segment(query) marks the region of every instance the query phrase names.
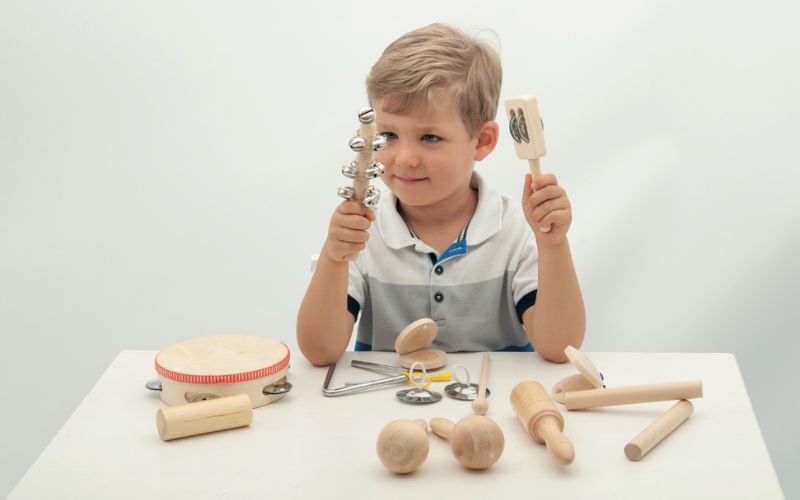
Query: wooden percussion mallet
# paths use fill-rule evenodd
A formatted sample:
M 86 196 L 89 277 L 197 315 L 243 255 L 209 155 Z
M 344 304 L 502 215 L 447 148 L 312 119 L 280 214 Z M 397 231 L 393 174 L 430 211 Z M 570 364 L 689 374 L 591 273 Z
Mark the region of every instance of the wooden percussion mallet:
M 504 435 L 499 426 L 492 420 L 487 417 L 479 415 L 474 415 L 463 418 L 455 424 L 450 420 L 438 417 L 431 419 L 430 426 L 434 434 L 449 441 L 452 453 L 461 464 L 468 468 L 479 470 L 486 469 L 495 463 L 501 456 L 504 448 Z
M 484 353 L 482 360 L 481 379 L 480 377 L 478 396 L 472 403 L 473 412 L 477 415 L 485 415 L 488 411 L 488 403 L 486 397 L 486 391 L 488 379 L 489 365 L 490 360 L 489 353 Z
M 574 447 L 568 438 L 563 434 L 564 420 L 556 406 L 540 383 L 533 381 L 523 381 L 516 385 L 512 391 L 510 398 L 512 407 L 519 420 L 530 436 L 539 443 L 544 443 L 553 459 L 559 464 L 568 465 L 574 461 Z
M 527 96 L 505 100 L 505 107 L 509 121 L 509 130 L 513 140 L 517 157 L 521 159 L 527 159 L 532 177 L 535 178 L 541 175 L 539 158 L 545 155 L 547 151 L 544 140 L 543 127 L 543 122 L 540 116 L 538 103 L 535 97 Z M 552 230 L 550 226 L 539 227 L 540 232 L 548 232 Z

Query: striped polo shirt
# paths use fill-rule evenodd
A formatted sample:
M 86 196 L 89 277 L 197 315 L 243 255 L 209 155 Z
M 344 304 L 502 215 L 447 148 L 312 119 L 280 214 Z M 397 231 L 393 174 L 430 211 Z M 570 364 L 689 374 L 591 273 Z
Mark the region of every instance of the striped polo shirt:
M 534 235 L 519 205 L 489 188 L 477 173 L 473 173 L 471 187 L 478 189 L 478 204 L 471 220 L 456 241 L 441 254 L 415 236 L 397 210 L 397 198 L 390 192 L 383 193 L 366 248 L 349 267 L 348 310 L 359 320 L 355 349 L 360 350 L 394 350 L 395 339 L 408 324 L 423 317 L 430 317 L 438 324 L 438 334 L 432 346 L 449 352 L 470 351 L 533 350 L 522 326 L 522 313 L 535 303 L 538 280 L 538 256 Z

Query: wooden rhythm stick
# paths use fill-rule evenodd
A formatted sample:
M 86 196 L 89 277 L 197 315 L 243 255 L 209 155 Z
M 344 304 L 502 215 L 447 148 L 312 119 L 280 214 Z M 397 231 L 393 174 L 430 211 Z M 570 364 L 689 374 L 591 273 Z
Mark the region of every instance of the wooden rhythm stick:
M 202 434 L 246 426 L 252 422 L 252 403 L 247 395 L 241 394 L 240 395 L 195 402 L 159 409 L 156 418 L 157 428 L 161 439 L 165 441 Z
M 599 389 L 595 389 L 562 393 L 563 404 L 567 410 L 577 410 L 598 407 L 675 400 L 698 398 L 702 397 L 702 382 L 698 380 L 689 381 Z
M 468 468 L 479 470 L 488 468 L 496 462 L 502 454 L 504 447 L 504 435 L 499 426 L 489 418 L 484 416 L 475 415 L 466 417 L 456 423 L 444 418 L 433 418 L 430 422 L 430 427 L 435 434 L 449 441 L 452 453 L 461 464 Z
M 489 363 L 490 362 L 489 353 L 484 353 L 482 363 L 481 377 L 480 379 L 478 395 L 476 399 L 472 403 L 472 407 L 475 414 L 480 415 L 485 415 L 488 410 L 488 403 L 486 397 L 486 391 L 488 379 Z
M 356 159 L 342 168 L 342 174 L 353 180 L 352 187 L 343 187 L 338 189 L 338 195 L 345 199 L 358 201 L 369 208 L 375 208 L 380 198 L 380 192 L 369 182 L 384 173 L 384 167 L 381 163 L 374 160 L 374 151 L 384 150 L 387 144 L 385 137 L 376 133 L 375 112 L 370 106 L 360 109 L 358 117 L 361 124 L 356 134 L 349 142 L 350 148 L 357 153 Z M 358 254 L 349 255 L 347 260 L 355 260 Z
M 533 381 L 523 381 L 516 385 L 512 391 L 510 398 L 512 407 L 522 425 L 530 436 L 538 443 L 545 443 L 552 458 L 559 464 L 568 465 L 574 461 L 574 447 L 568 438 L 562 433 L 564 425 L 563 417 L 540 383 Z
M 624 452 L 628 460 L 637 461 L 644 457 L 647 453 L 664 439 L 685 421 L 689 418 L 693 411 L 693 405 L 690 401 L 682 400 L 676 403 L 670 410 L 653 422 L 624 446 Z
M 403 474 L 414 472 L 426 459 L 429 451 L 428 424 L 423 419 L 412 420 L 395 420 L 385 425 L 379 434 L 376 446 L 378 456 L 384 466 L 393 472 Z
M 540 116 L 538 103 L 535 97 L 528 96 L 524 97 L 512 98 L 505 101 L 505 107 L 509 121 L 509 130 L 513 140 L 518 158 L 528 160 L 530 170 L 533 178 L 540 176 L 541 172 L 539 158 L 545 155 L 547 151 L 544 139 L 543 128 L 543 122 Z M 553 228 L 549 226 L 538 228 L 542 232 L 548 232 Z

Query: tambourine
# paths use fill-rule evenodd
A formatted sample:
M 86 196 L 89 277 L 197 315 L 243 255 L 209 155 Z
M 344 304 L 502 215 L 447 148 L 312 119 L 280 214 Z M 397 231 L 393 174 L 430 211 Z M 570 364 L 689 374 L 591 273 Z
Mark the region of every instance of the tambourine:
M 282 398 L 292 388 L 287 379 L 291 352 L 286 345 L 276 340 L 237 334 L 194 338 L 171 345 L 158 353 L 155 359 L 155 368 L 159 378 L 146 383 L 148 389 L 161 391 L 160 400 L 171 406 L 243 394 L 248 396 L 254 409 Z

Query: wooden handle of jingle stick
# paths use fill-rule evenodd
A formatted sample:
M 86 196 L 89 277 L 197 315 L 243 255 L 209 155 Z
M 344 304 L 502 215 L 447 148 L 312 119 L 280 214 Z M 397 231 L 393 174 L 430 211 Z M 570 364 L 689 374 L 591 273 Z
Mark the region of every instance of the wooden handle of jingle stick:
M 598 407 L 664 401 L 698 398 L 702 397 L 702 382 L 698 380 L 667 383 L 588 390 L 563 393 L 563 403 L 568 410 L 577 410 Z
M 644 457 L 647 453 L 670 434 L 685 421 L 689 418 L 693 411 L 693 405 L 690 401 L 682 400 L 676 403 L 671 409 L 654 421 L 636 436 L 628 443 L 624 446 L 624 452 L 628 460 L 637 461 Z
M 523 381 L 516 385 L 512 391 L 510 397 L 512 407 L 520 422 L 532 438 L 539 443 L 545 443 L 549 453 L 556 462 L 563 465 L 568 465 L 573 462 L 575 453 L 572 443 L 563 433 L 564 419 L 554 403 L 540 383 L 533 381 Z
M 375 122 L 375 112 L 370 108 L 364 108 L 359 113 L 360 126 L 357 135 L 366 140 L 366 144 L 364 148 L 357 152 L 357 156 L 353 164 L 356 168 L 357 173 L 353 180 L 352 187 L 354 192 L 352 199 L 363 203 L 367 194 L 367 190 L 370 185 L 370 181 L 365 174 L 367 169 L 374 159 L 373 141 L 376 135 L 377 128 Z M 358 253 L 353 253 L 346 258 L 350 261 L 354 261 L 358 258 Z
M 472 408 L 475 414 L 480 415 L 485 415 L 488 411 L 488 403 L 486 397 L 486 391 L 488 379 L 489 365 L 490 360 L 489 353 L 484 353 L 482 361 L 481 377 L 480 379 L 478 395 L 476 399 L 472 403 Z
M 156 417 L 157 429 L 162 440 L 166 441 L 191 436 L 235 428 L 247 426 L 252 422 L 252 402 L 246 394 L 239 395 L 196 402 L 159 409 Z

